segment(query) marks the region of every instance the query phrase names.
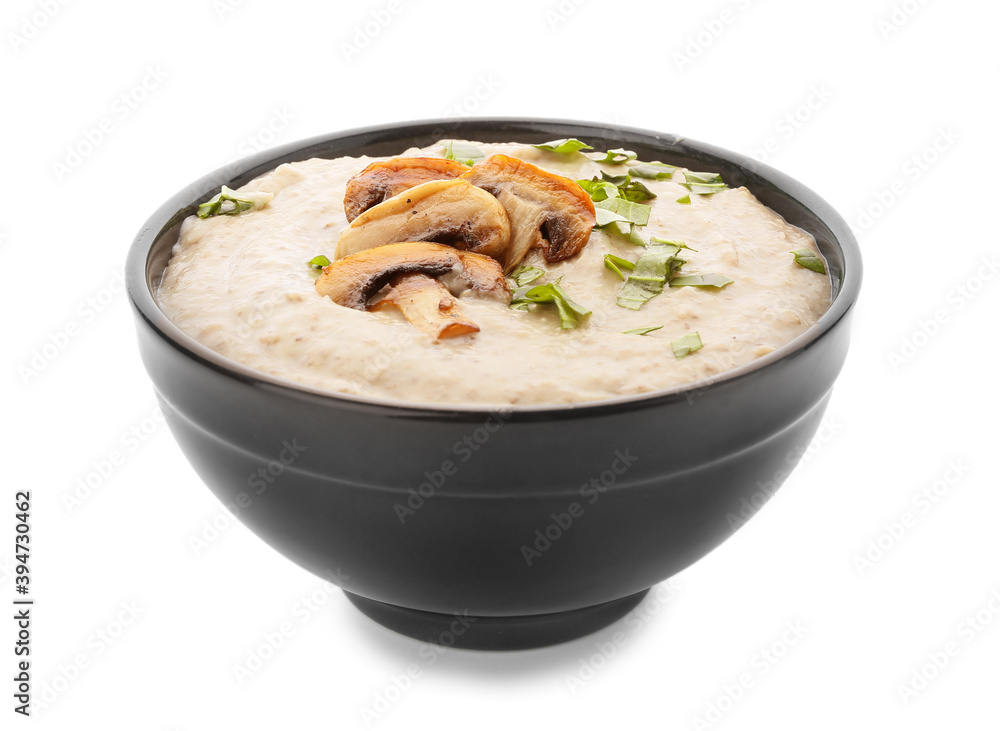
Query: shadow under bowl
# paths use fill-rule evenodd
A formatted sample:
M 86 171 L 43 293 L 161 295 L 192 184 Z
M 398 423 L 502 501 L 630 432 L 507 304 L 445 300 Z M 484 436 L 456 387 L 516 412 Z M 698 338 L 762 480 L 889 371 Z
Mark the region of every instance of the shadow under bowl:
M 511 649 L 541 646 L 576 638 L 613 622 L 634 607 L 650 587 L 683 569 L 720 545 L 779 484 L 815 433 L 847 353 L 851 314 L 861 283 L 861 254 L 848 225 L 825 201 L 795 180 L 750 158 L 670 134 L 574 121 L 499 118 L 425 121 L 351 130 L 279 147 L 240 161 L 195 181 L 159 208 L 141 229 L 130 250 L 126 273 L 142 358 L 174 436 L 203 481 L 251 530 L 296 563 L 342 587 L 360 611 L 390 628 L 425 641 L 470 648 Z M 223 184 L 237 187 L 285 162 L 350 155 L 390 155 L 450 138 L 495 142 L 540 142 L 574 136 L 602 148 L 626 147 L 641 158 L 720 173 L 731 187 L 744 186 L 788 221 L 812 233 L 827 261 L 833 288 L 833 304 L 812 328 L 771 354 L 711 379 L 657 392 L 584 404 L 490 408 L 418 405 L 326 392 L 263 374 L 228 359 L 195 341 L 165 317 L 154 296 L 182 221 Z

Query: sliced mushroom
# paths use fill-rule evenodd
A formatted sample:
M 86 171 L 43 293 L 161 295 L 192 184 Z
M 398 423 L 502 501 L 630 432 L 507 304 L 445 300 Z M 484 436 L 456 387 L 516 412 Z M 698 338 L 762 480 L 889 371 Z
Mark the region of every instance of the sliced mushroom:
M 390 282 L 390 288 L 384 297 L 372 306 L 371 310 L 378 310 L 387 305 L 393 305 L 399 308 L 410 323 L 433 339 L 449 338 L 479 332 L 479 326 L 464 316 L 460 309 L 458 301 L 440 281 L 424 274 L 412 273 L 395 276 Z
M 388 305 L 395 305 L 413 325 L 434 339 L 452 337 L 479 331 L 478 326 L 463 315 L 455 295 L 469 289 L 481 295 L 506 303 L 510 300 L 510 290 L 499 263 L 489 257 L 462 251 L 446 245 L 422 242 L 402 242 L 371 248 L 336 261 L 324 268 L 315 285 L 320 295 L 329 297 L 336 304 L 361 310 L 376 310 Z M 371 303 L 372 298 L 388 286 L 379 302 Z
M 432 241 L 500 259 L 510 240 L 510 223 L 504 208 L 492 195 L 462 178 L 426 182 L 408 189 L 370 208 L 353 220 L 340 236 L 335 255 L 339 259 L 381 245 L 394 242 Z
M 434 180 L 454 179 L 468 171 L 469 167 L 456 161 L 441 158 L 419 157 L 401 157 L 372 163 L 348 181 L 344 201 L 345 213 L 349 222 L 368 209 L 399 193 L 422 183 Z
M 596 220 L 594 207 L 589 195 L 573 180 L 551 173 L 525 161 L 500 154 L 494 154 L 465 173 L 462 178 L 493 194 L 505 209 L 510 221 L 512 235 L 510 243 L 502 260 L 508 273 L 520 263 L 531 248 L 538 247 L 543 249 L 546 261 L 552 263 L 564 260 L 578 253 L 587 242 Z

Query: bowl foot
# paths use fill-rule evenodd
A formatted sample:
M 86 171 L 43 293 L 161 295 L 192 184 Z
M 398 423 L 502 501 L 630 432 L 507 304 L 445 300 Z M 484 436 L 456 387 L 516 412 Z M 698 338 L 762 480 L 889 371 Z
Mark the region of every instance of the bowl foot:
M 442 614 L 406 608 L 369 599 L 344 591 L 348 598 L 361 612 L 374 621 L 398 633 L 426 642 L 465 649 L 488 650 L 517 650 L 541 647 L 569 641 L 594 632 L 616 621 L 637 606 L 650 590 L 646 589 L 630 596 L 585 608 L 548 614 L 500 617 L 474 617 L 458 614 Z

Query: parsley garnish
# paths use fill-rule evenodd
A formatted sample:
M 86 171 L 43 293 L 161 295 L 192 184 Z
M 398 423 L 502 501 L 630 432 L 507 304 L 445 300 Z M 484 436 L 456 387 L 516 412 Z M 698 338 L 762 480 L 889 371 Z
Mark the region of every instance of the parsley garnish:
M 563 139 L 555 140 L 545 143 L 531 145 L 538 149 L 564 154 L 572 153 L 582 150 L 589 150 L 594 148 L 575 138 L 565 138 Z
M 473 166 L 476 162 L 485 158 L 485 153 L 475 146 L 458 144 L 453 140 L 450 140 L 445 146 L 444 155 L 446 159 L 458 161 L 462 164 L 469 166 Z
M 680 360 L 689 354 L 702 348 L 703 346 L 699 333 L 696 331 L 677 339 L 671 341 L 671 345 L 676 359 Z
M 826 269 L 822 259 L 809 249 L 802 249 L 790 252 L 794 257 L 794 261 L 801 266 L 821 274 L 826 274 Z
M 266 206 L 273 197 L 272 193 L 257 191 L 239 193 L 223 185 L 220 192 L 209 200 L 199 205 L 197 212 L 198 218 L 205 219 L 218 215 L 238 215 L 249 210 L 258 210 Z

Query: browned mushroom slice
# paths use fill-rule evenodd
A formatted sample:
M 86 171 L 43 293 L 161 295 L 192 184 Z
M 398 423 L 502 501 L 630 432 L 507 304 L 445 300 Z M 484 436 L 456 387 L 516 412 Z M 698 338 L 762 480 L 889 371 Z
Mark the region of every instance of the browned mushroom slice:
M 324 268 L 315 285 L 320 295 L 327 296 L 336 304 L 361 310 L 379 309 L 387 304 L 397 306 L 412 324 L 434 339 L 452 337 L 478 331 L 478 327 L 463 315 L 455 295 L 470 289 L 480 295 L 506 303 L 510 300 L 510 290 L 499 264 L 491 258 L 435 243 L 417 242 L 401 242 L 375 247 L 336 261 Z M 376 303 L 370 304 L 372 298 L 385 289 L 384 296 Z
M 427 275 L 418 273 L 396 275 L 389 283 L 390 288 L 386 294 L 379 302 L 372 306 L 371 310 L 378 310 L 387 305 L 393 305 L 399 308 L 410 323 L 433 339 L 449 338 L 479 332 L 480 327 L 464 316 L 457 300 L 441 282 Z
M 509 272 L 518 265 L 531 248 L 542 247 L 547 262 L 553 263 L 566 259 L 578 253 L 587 242 L 595 222 L 595 211 L 590 197 L 575 181 L 556 175 L 525 161 L 495 153 L 461 177 L 491 193 L 500 201 L 507 213 L 511 224 L 511 240 L 503 259 L 505 270 Z
M 391 197 L 360 214 L 341 234 L 335 254 L 338 259 L 387 243 L 430 241 L 477 253 L 500 258 L 510 240 L 510 224 L 505 209 L 494 196 L 462 178 L 425 182 Z
M 468 171 L 469 167 L 456 161 L 441 158 L 419 157 L 401 157 L 372 163 L 348 181 L 344 201 L 345 213 L 349 222 L 368 209 L 399 193 L 422 183 L 434 180 L 454 179 Z

